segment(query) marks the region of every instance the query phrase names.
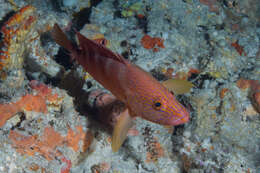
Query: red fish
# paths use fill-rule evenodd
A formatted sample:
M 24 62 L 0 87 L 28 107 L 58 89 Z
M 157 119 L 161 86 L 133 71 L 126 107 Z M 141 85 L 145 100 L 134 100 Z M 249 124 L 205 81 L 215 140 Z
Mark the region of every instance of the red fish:
M 78 47 L 74 46 L 70 40 L 68 40 L 64 32 L 63 32 L 56 23 L 52 32 L 52 36 L 55 41 L 69 51 L 70 51 L 72 58 L 76 60 L 92 77 L 112 93 L 119 100 L 126 104 L 127 109 L 122 114 L 114 127 L 112 139 L 112 150 L 117 151 L 125 139 L 127 134 L 127 132 L 132 125 L 133 118 L 138 116 L 142 118 L 161 125 L 177 125 L 185 123 L 189 120 L 189 114 L 185 107 L 178 102 L 173 94 L 165 87 L 153 77 L 139 67 L 124 59 L 121 55 L 114 53 L 107 48 L 85 37 L 78 32 L 76 33 L 79 43 Z

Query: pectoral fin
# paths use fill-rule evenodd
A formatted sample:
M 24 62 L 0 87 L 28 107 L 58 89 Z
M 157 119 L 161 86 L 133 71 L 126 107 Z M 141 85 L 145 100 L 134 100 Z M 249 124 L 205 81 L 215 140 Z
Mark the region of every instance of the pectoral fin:
M 170 79 L 168 80 L 167 80 L 163 82 L 162 81 L 162 85 L 166 87 L 169 90 L 173 92 L 178 95 L 179 94 L 181 94 L 188 93 L 193 86 L 194 85 L 190 82 L 186 80 L 176 79 Z
M 123 144 L 124 140 L 126 139 L 128 130 L 130 129 L 133 124 L 133 122 L 128 110 L 127 108 L 126 110 L 119 115 L 119 118 L 115 126 L 114 125 L 112 140 L 112 150 L 113 152 L 117 152 L 122 144 Z

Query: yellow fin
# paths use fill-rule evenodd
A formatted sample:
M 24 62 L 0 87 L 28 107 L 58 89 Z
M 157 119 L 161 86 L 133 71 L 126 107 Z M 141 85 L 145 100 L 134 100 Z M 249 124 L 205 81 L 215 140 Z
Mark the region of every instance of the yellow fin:
M 162 81 L 162 85 L 166 87 L 169 90 L 173 92 L 178 95 L 179 94 L 181 94 L 188 93 L 193 86 L 194 85 L 190 82 L 186 80 L 176 79 L 170 79 L 168 80 L 167 80 L 163 82 Z
M 130 129 L 133 124 L 133 122 L 128 110 L 127 108 L 126 110 L 119 115 L 119 118 L 115 126 L 114 126 L 112 138 L 112 150 L 113 152 L 117 152 L 123 143 L 127 136 L 127 133 L 129 129 Z

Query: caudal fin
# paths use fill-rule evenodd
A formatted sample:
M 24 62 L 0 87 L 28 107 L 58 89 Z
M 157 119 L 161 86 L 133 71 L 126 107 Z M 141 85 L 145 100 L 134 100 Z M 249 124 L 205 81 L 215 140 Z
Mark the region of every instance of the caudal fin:
M 58 44 L 66 49 L 71 52 L 74 50 L 74 47 L 72 43 L 67 37 L 65 34 L 58 25 L 59 24 L 55 24 L 53 28 L 51 33 L 52 37 L 55 41 Z

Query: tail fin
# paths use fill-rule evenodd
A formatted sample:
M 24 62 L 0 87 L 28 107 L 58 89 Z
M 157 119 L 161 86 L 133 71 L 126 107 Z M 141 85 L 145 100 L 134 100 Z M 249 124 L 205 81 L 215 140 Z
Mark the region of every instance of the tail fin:
M 59 24 L 55 24 L 51 33 L 52 37 L 55 41 L 58 44 L 66 49 L 71 52 L 74 50 L 74 47 L 72 43 L 67 37 L 65 34 L 58 25 Z

